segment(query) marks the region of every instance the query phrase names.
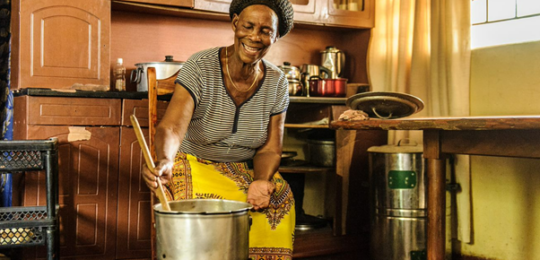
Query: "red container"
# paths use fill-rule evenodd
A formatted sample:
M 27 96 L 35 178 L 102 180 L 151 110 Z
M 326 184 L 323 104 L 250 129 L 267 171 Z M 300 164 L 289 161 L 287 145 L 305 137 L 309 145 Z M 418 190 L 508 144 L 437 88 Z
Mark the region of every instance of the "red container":
M 347 79 L 343 78 L 333 79 L 322 79 L 317 76 L 312 76 L 309 81 L 309 96 L 326 97 L 343 97 L 346 95 L 346 91 Z

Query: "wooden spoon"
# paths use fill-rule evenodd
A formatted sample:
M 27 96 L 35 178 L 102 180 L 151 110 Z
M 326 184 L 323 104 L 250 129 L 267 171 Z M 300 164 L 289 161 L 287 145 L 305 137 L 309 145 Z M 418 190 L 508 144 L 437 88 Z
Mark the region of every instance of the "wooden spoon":
M 154 162 L 150 156 L 150 152 L 137 119 L 135 115 L 131 115 L 130 118 L 136 135 L 148 168 L 153 172 L 155 168 Z M 159 178 L 157 178 L 158 189 L 156 190 L 156 194 L 161 204 L 164 211 L 171 211 L 170 207 L 164 192 L 163 187 Z

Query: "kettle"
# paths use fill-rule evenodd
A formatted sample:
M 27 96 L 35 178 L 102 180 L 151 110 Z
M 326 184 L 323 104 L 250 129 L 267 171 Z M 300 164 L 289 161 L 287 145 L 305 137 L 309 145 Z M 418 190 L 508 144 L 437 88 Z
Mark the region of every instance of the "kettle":
M 344 52 L 340 50 L 333 46 L 327 46 L 325 50 L 321 51 L 321 66 L 328 68 L 331 72 L 328 78 L 335 79 L 339 78 L 342 76 L 345 63 L 345 56 Z

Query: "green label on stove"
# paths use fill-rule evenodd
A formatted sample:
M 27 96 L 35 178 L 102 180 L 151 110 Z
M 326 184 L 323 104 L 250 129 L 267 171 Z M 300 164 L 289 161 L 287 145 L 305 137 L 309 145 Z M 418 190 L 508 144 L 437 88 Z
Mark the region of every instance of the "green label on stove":
M 426 250 L 421 250 L 423 251 L 410 251 L 410 259 L 413 260 L 427 260 L 427 254 Z
M 389 171 L 388 178 L 388 185 L 390 189 L 412 189 L 416 187 L 417 183 L 417 176 L 416 172 L 412 171 L 405 171 L 391 170 L 393 171 Z

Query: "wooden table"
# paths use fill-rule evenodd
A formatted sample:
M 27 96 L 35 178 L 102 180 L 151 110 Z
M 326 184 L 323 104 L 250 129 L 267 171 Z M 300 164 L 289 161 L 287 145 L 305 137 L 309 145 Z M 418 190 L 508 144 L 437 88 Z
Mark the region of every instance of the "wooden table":
M 333 121 L 330 127 L 334 129 L 357 130 L 423 130 L 423 136 L 424 156 L 427 160 L 428 196 L 427 247 L 429 260 L 444 260 L 445 248 L 445 160 L 446 154 L 462 154 L 513 157 L 540 158 L 540 116 L 498 116 L 496 117 L 453 117 L 393 119 L 389 120 L 372 119 L 364 121 Z

